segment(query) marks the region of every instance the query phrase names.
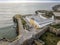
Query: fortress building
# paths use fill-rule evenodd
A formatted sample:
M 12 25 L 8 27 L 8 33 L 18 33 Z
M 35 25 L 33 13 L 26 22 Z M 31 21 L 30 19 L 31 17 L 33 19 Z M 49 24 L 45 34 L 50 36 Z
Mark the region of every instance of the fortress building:
M 27 21 L 33 26 L 36 28 L 41 28 L 45 26 L 54 22 L 54 16 L 53 16 L 50 18 L 43 17 L 42 15 L 37 15 L 39 16 L 35 15 L 37 16 L 26 16 Z

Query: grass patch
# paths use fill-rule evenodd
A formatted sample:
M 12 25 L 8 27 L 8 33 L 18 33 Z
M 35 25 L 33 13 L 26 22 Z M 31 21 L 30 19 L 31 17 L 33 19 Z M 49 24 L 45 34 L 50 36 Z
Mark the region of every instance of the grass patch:
M 50 25 L 53 27 L 59 29 L 60 28 L 60 24 L 56 24 L 54 25 Z
M 55 20 L 56 19 L 60 20 L 60 16 L 55 16 Z
M 59 37 L 54 34 L 50 32 L 47 32 L 41 36 L 40 39 L 44 41 L 45 43 L 45 45 L 57 45 L 57 42 L 60 41 L 60 37 Z
M 49 18 L 53 16 L 49 16 L 48 14 L 48 16 L 43 14 L 41 15 L 47 18 Z

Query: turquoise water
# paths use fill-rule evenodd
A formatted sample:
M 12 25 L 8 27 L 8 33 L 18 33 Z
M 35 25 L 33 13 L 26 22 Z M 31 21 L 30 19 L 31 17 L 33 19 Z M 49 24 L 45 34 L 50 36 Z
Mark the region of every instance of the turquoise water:
M 10 27 L 0 28 L 0 39 L 4 38 L 11 39 L 15 38 L 17 36 L 16 31 L 15 27 L 14 29 L 13 26 L 8 26 Z

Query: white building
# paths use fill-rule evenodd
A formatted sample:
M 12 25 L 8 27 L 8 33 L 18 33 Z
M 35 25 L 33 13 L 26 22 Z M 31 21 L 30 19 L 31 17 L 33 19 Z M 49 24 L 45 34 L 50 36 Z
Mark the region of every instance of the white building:
M 43 17 L 42 15 L 37 15 L 39 16 L 35 15 L 37 16 L 26 16 L 26 20 L 33 26 L 36 28 L 41 28 L 45 26 L 54 22 L 54 16 L 53 16 L 50 18 Z
M 53 12 L 55 16 L 60 16 L 60 12 Z

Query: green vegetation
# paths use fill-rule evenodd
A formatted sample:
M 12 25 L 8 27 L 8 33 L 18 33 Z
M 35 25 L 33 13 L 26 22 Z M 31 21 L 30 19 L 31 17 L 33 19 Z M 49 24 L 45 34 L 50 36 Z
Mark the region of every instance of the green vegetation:
M 24 28 L 28 29 L 28 25 L 25 24 L 27 24 L 25 20 L 24 20 L 22 16 L 20 16 L 23 26 L 23 28 Z
M 42 13 L 46 13 L 48 11 L 44 10 L 38 10 L 34 12 L 37 14 L 38 14 L 38 12 Z
M 60 28 L 60 24 L 56 24 L 54 25 L 50 25 L 53 27 L 59 29 Z
M 52 17 L 53 14 L 54 16 L 53 11 L 42 10 L 38 10 L 34 12 L 37 14 L 38 14 L 38 12 L 42 13 L 43 16 L 48 17 L 46 18 Z M 44 14 L 43 15 L 43 13 L 44 13 Z
M 52 17 L 52 15 L 54 15 L 52 11 L 48 11 L 45 13 L 46 17 Z
M 40 39 L 44 41 L 45 43 L 45 45 L 57 45 L 57 42 L 60 41 L 60 37 L 59 37 L 54 34 L 50 32 L 47 32 L 41 36 Z
M 55 20 L 56 19 L 60 20 L 60 16 L 55 16 Z
M 53 16 L 55 16 L 52 11 L 48 11 L 46 12 L 44 13 L 46 14 L 43 14 L 44 17 L 49 18 Z
M 22 16 L 20 17 L 23 25 L 24 27 L 26 25 L 26 21 L 24 20 Z

